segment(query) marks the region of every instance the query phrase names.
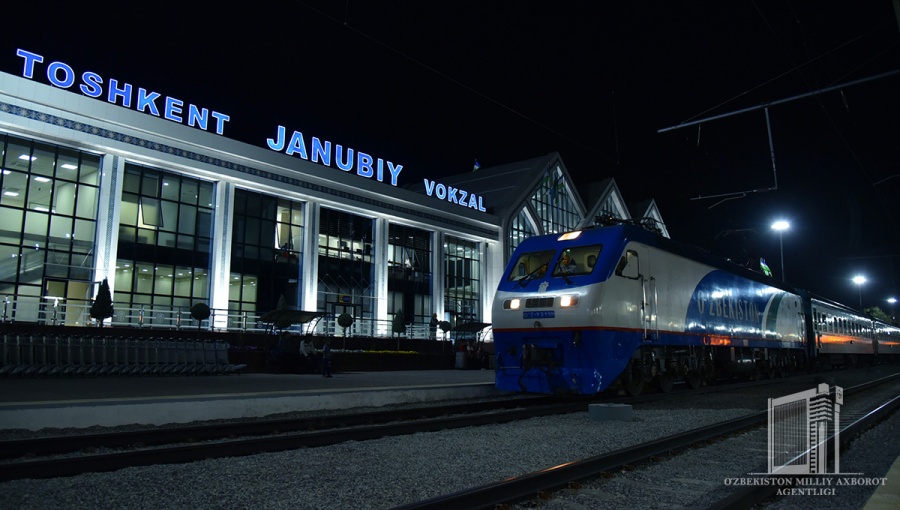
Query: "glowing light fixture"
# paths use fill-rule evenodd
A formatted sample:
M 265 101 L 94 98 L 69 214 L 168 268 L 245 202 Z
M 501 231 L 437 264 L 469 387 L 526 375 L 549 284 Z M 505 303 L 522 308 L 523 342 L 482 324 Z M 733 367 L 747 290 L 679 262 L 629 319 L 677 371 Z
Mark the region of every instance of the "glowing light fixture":
M 579 231 L 574 231 L 565 233 L 559 236 L 558 241 L 562 241 L 571 240 L 575 239 L 579 237 L 581 233 L 580 229 Z
M 785 220 L 776 220 L 771 226 L 771 228 L 779 233 L 780 254 L 781 260 L 781 267 L 782 281 L 785 281 L 785 275 L 786 273 L 784 264 L 783 243 L 783 232 L 790 228 L 790 224 Z
M 852 278 L 853 283 L 857 285 L 859 293 L 859 306 L 860 310 L 862 309 L 861 290 L 862 285 L 867 282 L 866 277 L 862 275 L 857 275 Z

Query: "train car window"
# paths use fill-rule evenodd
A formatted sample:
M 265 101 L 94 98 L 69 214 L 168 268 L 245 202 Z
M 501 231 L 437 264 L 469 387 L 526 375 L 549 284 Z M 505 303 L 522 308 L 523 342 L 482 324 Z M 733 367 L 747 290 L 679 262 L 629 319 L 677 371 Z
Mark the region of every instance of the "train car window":
M 561 253 L 553 272 L 553 276 L 576 276 L 590 274 L 596 264 L 596 259 L 602 249 L 602 245 L 590 245 L 568 248 Z M 594 263 L 589 263 L 589 257 L 593 257 Z
M 621 258 L 616 268 L 615 275 L 632 279 L 637 279 L 640 273 L 639 268 L 639 258 L 637 252 L 632 250 L 626 250 L 626 251 Z
M 540 278 L 544 276 L 551 260 L 555 254 L 555 250 L 543 250 L 543 251 L 524 253 L 520 255 L 509 274 L 508 281 L 517 281 L 527 277 L 528 279 Z

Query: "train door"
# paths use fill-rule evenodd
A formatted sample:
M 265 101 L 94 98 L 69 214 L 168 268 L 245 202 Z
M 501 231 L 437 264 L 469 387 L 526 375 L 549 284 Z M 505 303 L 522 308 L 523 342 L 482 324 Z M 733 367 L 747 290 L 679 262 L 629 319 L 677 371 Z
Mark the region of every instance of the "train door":
M 637 294 L 634 302 L 638 304 L 638 312 L 640 316 L 640 326 L 643 330 L 643 340 L 652 341 L 658 337 L 657 319 L 658 298 L 656 290 L 656 281 L 651 272 L 651 264 L 649 252 L 644 246 L 633 244 L 628 246 L 619 263 L 616 270 L 617 275 L 635 282 L 634 290 Z

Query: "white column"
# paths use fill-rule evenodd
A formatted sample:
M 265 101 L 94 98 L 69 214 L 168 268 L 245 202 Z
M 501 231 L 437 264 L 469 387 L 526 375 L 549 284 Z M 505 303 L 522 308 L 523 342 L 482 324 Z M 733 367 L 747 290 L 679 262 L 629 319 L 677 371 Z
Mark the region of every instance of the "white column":
M 375 218 L 374 223 L 373 241 L 372 251 L 373 273 L 376 304 L 375 316 L 378 336 L 390 334 L 388 327 L 390 323 L 388 315 L 388 274 L 389 224 L 386 218 Z
M 229 286 L 232 233 L 232 222 L 234 206 L 234 185 L 230 183 L 219 181 L 216 186 L 215 209 L 213 232 L 213 237 L 211 245 L 209 283 L 210 287 L 210 308 L 216 311 L 214 318 L 214 328 L 223 329 L 227 327 L 227 316 L 226 311 L 229 306 Z
M 121 208 L 121 193 L 124 177 L 124 158 L 117 156 L 106 156 L 101 159 L 100 186 L 98 200 L 98 211 L 95 235 L 94 279 L 97 284 L 107 277 L 112 294 L 115 287 L 115 270 L 117 254 L 118 230 Z M 91 295 L 96 295 L 98 285 L 96 285 Z
M 444 302 L 445 284 L 445 264 L 444 241 L 444 236 L 443 232 L 435 231 L 432 237 L 431 255 L 432 257 L 432 301 L 434 310 L 438 315 L 440 321 L 446 320 L 445 315 Z M 440 329 L 437 334 L 441 335 Z
M 482 283 L 481 296 L 482 294 L 481 303 L 482 310 L 481 317 L 481 321 L 487 323 L 492 323 L 492 307 L 493 297 L 497 288 L 497 281 L 502 273 L 502 266 L 498 273 L 496 266 L 498 261 L 502 257 L 497 253 L 502 250 L 493 248 L 500 245 L 492 245 L 482 240 L 479 244 L 481 261 L 481 271 L 480 280 Z M 488 333 L 493 330 L 487 330 Z
M 304 229 L 302 251 L 302 272 L 301 309 L 308 311 L 317 311 L 318 261 L 318 234 L 320 229 L 319 224 L 319 204 L 307 201 L 304 205 Z

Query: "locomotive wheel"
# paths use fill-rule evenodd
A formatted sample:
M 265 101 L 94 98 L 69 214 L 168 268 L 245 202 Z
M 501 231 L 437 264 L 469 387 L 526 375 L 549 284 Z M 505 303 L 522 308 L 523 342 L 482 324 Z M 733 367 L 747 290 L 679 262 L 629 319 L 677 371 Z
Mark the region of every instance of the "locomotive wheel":
M 657 385 L 662 392 L 667 393 L 671 391 L 673 387 L 675 378 L 671 371 L 666 372 L 657 374 L 655 378 Z
M 632 361 L 629 365 L 623 379 L 623 384 L 625 391 L 629 396 L 636 397 L 640 395 L 643 391 L 645 384 L 643 373 L 639 364 Z
M 686 374 L 686 381 L 689 388 L 693 389 L 697 389 L 701 387 L 703 383 L 703 378 L 701 374 L 696 370 L 689 370 Z

